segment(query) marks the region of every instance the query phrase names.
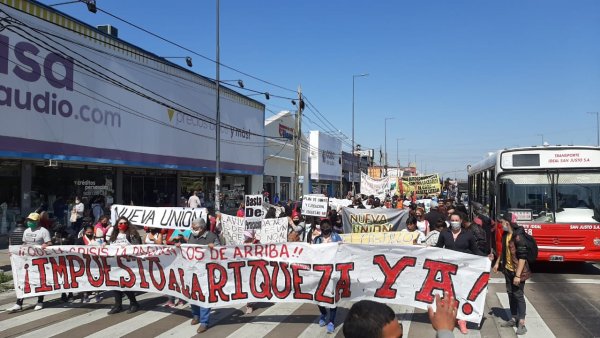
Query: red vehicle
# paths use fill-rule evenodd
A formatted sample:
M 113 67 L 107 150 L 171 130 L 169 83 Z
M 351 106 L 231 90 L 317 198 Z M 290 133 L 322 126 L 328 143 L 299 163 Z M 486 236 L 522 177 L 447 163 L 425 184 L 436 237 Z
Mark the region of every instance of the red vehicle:
M 538 261 L 600 261 L 600 147 L 576 146 L 544 146 L 538 147 L 504 149 L 492 154 L 480 162 L 468 167 L 469 187 L 469 203 L 472 211 L 478 209 L 493 219 L 500 213 L 511 212 L 518 216 L 518 224 L 524 227 L 536 240 L 539 250 Z M 501 229 L 496 229 L 497 248 L 499 243 Z

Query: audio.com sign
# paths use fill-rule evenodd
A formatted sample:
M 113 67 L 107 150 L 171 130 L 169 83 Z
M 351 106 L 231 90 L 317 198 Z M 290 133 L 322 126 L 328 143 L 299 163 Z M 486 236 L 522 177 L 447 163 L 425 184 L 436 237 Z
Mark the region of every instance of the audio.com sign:
M 9 71 L 20 79 L 34 84 L 43 78 L 53 88 L 73 91 L 73 82 L 74 65 L 73 60 L 54 53 L 48 53 L 44 58 L 40 53 L 40 49 L 35 45 L 25 41 L 17 42 L 11 50 L 8 36 L 0 35 L 0 74 L 9 75 Z M 48 91 L 41 93 L 33 93 L 23 89 L 0 85 L 0 106 L 17 108 L 21 110 L 34 111 L 43 114 L 66 118 L 72 118 L 86 122 L 121 128 L 121 112 L 108 111 L 86 105 L 75 107 L 68 99 L 62 99 L 55 93 Z M 11 62 L 11 51 L 17 62 Z M 57 73 L 54 69 L 62 69 L 63 73 Z M 44 62 L 37 63 L 42 57 Z

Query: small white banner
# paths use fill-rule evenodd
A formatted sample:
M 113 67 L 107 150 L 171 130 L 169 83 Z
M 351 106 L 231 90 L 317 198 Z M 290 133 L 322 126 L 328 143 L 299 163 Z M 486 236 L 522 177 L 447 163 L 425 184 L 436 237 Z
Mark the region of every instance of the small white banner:
M 245 195 L 245 229 L 260 229 L 261 225 L 261 221 L 264 217 L 265 213 L 264 208 L 263 210 L 264 199 L 262 195 Z
M 144 227 L 162 228 L 173 229 L 190 228 L 193 220 L 203 218 L 206 222 L 208 213 L 206 208 L 161 207 L 147 207 L 139 206 L 117 205 L 115 204 L 111 206 L 111 223 L 115 226 L 119 217 L 127 217 L 131 224 Z

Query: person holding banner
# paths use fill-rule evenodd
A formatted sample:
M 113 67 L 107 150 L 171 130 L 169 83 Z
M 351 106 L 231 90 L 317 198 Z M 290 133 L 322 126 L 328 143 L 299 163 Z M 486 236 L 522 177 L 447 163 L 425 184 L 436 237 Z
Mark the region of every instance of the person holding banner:
M 333 232 L 331 221 L 327 218 L 321 218 L 320 226 L 320 230 L 321 234 L 313 240 L 313 244 L 331 243 L 338 242 L 342 242 L 342 239 L 337 233 Z M 335 319 L 337 311 L 337 307 L 329 308 L 329 318 L 327 322 L 327 309 L 322 306 L 318 306 L 319 310 L 321 314 L 319 318 L 319 326 L 323 327 L 323 326 L 327 325 L 327 333 L 332 334 L 335 330 Z
M 102 215 L 94 227 L 94 235 L 96 240 L 101 244 L 108 243 L 108 240 L 112 234 L 114 229 L 109 223 L 109 215 Z
M 23 233 L 22 240 L 24 245 L 40 245 L 42 249 L 52 245 L 50 234 L 48 230 L 40 226 L 39 223 L 40 215 L 37 213 L 30 213 L 26 220 L 27 229 Z M 14 313 L 22 310 L 23 302 L 24 298 L 18 298 L 15 305 L 7 310 L 7 313 Z M 44 297 L 39 295 L 37 303 L 34 308 L 34 311 L 42 310 L 43 306 Z
M 216 234 L 208 231 L 206 221 L 202 218 L 197 218 L 192 221 L 191 229 L 191 233 L 187 241 L 188 244 L 199 245 L 205 245 L 212 249 L 213 248 L 220 245 L 220 241 Z M 191 326 L 200 323 L 196 333 L 202 333 L 208 330 L 210 314 L 211 309 L 191 304 L 192 319 Z M 181 246 L 178 242 L 176 246 Z
M 423 207 L 417 207 L 416 212 L 415 210 L 415 215 L 417 219 L 417 226 L 418 230 L 422 232 L 426 235 L 428 235 L 430 230 L 430 226 L 428 220 L 424 218 L 425 211 Z
M 110 245 L 140 245 L 142 241 L 137 231 L 130 223 L 127 217 L 122 216 L 117 219 L 117 225 L 118 231 L 113 232 L 110 237 Z M 139 305 L 136 299 L 134 291 L 115 291 L 115 303 L 108 313 L 110 315 L 118 313 L 122 311 L 122 302 L 123 294 L 127 295 L 130 302 L 130 307 L 127 313 L 136 313 L 139 309 Z
M 303 236 L 305 231 L 306 223 L 301 220 L 301 214 L 297 210 L 293 210 L 291 218 L 289 218 L 289 222 L 288 241 L 291 242 L 302 241 Z
M 244 244 L 260 244 L 260 240 L 256 235 L 256 231 L 253 229 L 247 229 L 249 230 L 245 230 L 243 234 L 244 238 Z M 247 303 L 246 308 L 246 314 L 251 314 L 256 306 L 256 303 Z

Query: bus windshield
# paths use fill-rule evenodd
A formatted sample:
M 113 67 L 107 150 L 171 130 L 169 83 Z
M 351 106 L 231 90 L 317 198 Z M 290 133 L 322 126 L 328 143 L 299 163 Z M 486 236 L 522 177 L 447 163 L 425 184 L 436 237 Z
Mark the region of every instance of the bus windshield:
M 502 175 L 499 179 L 499 212 L 515 212 L 521 221 L 527 221 L 537 223 L 600 223 L 600 173 L 566 173 L 523 173 Z

